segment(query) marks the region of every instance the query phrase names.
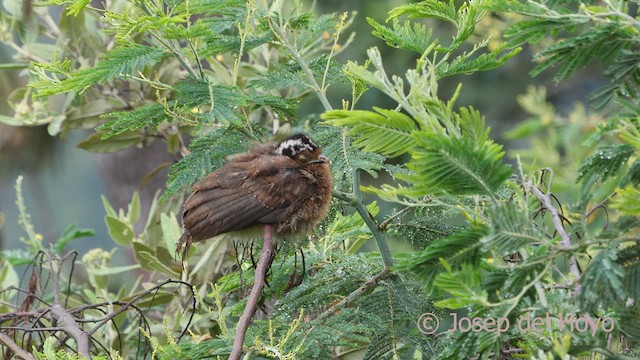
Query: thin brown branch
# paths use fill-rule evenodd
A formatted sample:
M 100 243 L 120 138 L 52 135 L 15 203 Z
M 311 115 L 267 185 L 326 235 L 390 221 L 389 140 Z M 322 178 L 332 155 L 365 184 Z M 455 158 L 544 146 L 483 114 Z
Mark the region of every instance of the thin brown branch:
M 588 219 L 597 209 L 605 207 L 604 206 L 604 205 L 608 200 L 617 195 L 617 191 L 616 193 L 615 191 L 609 195 L 604 199 L 598 203 L 592 206 L 588 212 L 584 215 L 585 219 Z
M 550 176 L 547 193 L 543 193 L 537 186 L 533 185 L 530 188 L 534 195 L 541 203 L 547 211 L 551 214 L 554 226 L 561 239 L 561 244 L 563 248 L 571 248 L 571 239 L 564 227 L 562 217 L 558 211 L 553 205 L 551 192 L 551 188 L 553 177 L 553 173 L 549 168 Z M 581 287 L 578 282 L 581 277 L 581 273 L 577 263 L 577 259 L 573 254 L 569 260 L 569 266 L 571 274 L 573 275 L 576 293 L 580 293 Z
M 54 268 L 53 258 L 54 254 L 53 249 L 49 255 L 49 262 L 51 273 L 53 277 L 53 281 L 52 286 L 54 302 L 51 308 L 50 313 L 53 319 L 57 320 L 59 326 L 76 341 L 78 353 L 87 358 L 91 358 L 90 347 L 90 334 L 80 328 L 73 315 L 68 312 L 60 303 L 60 293 L 59 289 L 60 281 L 60 272 L 62 267 L 60 261 L 58 264 L 58 269 Z
M 339 302 L 332 306 L 321 314 L 315 319 L 320 320 L 330 316 L 345 306 L 351 303 L 358 297 L 365 293 L 369 289 L 377 284 L 381 280 L 385 278 L 389 273 L 389 268 L 384 268 L 382 271 L 374 276 L 344 298 Z
M 34 360 L 34 357 L 26 351 L 21 348 L 8 336 L 4 333 L 0 332 L 0 343 L 4 344 L 4 345 L 18 357 L 24 360 Z
M 235 335 L 232 351 L 229 360 L 239 360 L 242 353 L 243 344 L 247 329 L 251 320 L 256 312 L 258 303 L 264 287 L 267 273 L 273 259 L 272 255 L 274 252 L 274 245 L 272 239 L 272 226 L 269 224 L 264 224 L 264 242 L 260 257 L 255 272 L 255 280 L 244 311 L 237 325 Z
M 137 295 L 127 302 L 123 304 L 119 309 L 107 315 L 90 330 L 87 333 L 92 335 L 105 324 L 110 321 L 118 315 L 126 310 L 138 301 L 144 297 L 158 290 L 164 286 L 171 283 L 176 283 L 186 286 L 190 289 L 192 284 L 179 280 L 168 279 L 163 282 Z

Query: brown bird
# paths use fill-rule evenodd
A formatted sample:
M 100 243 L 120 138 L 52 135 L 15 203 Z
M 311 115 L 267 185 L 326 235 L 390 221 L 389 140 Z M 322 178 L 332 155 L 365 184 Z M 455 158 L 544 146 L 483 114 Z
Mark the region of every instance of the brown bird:
M 332 181 L 328 158 L 321 153 L 321 149 L 305 134 L 294 135 L 279 143 L 271 143 L 254 146 L 246 153 L 234 156 L 227 164 L 211 173 L 195 185 L 183 208 L 183 221 L 184 233 L 178 242 L 178 251 L 185 245 L 184 255 L 191 243 L 205 240 L 221 234 L 268 224 L 272 225 L 276 234 L 283 235 L 308 232 L 327 214 L 331 197 Z

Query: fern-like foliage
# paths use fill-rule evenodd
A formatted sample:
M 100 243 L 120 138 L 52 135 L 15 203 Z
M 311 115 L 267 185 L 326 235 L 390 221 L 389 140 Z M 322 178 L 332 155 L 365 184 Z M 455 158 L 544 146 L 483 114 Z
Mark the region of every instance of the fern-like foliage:
M 412 183 L 414 192 L 429 194 L 434 193 L 446 193 L 459 195 L 474 194 L 480 194 L 493 195 L 505 180 L 511 176 L 511 168 L 500 161 L 504 154 L 501 146 L 490 141 L 478 146 L 473 140 L 468 138 L 454 139 L 444 135 L 425 132 L 419 132 L 414 135 L 419 145 L 412 150 L 412 160 L 407 166 L 416 174 L 400 177 Z
M 405 21 L 402 25 L 397 19 L 393 19 L 392 28 L 387 27 L 377 22 L 371 18 L 367 18 L 368 23 L 374 28 L 372 34 L 377 37 L 386 41 L 387 45 L 416 52 L 422 54 L 426 52 L 431 44 L 432 31 L 430 28 L 427 32 L 425 25 L 418 23 L 412 23 Z
M 123 133 L 127 131 L 131 131 L 136 130 L 148 125 L 151 125 L 155 127 L 161 122 L 167 118 L 163 104 L 150 104 L 128 112 L 115 112 L 104 115 L 106 117 L 115 119 L 95 128 L 98 130 L 108 130 L 101 137 L 103 140 Z
M 506 205 L 496 205 L 491 209 L 490 214 L 493 225 L 489 234 L 482 239 L 483 247 L 485 251 L 493 250 L 502 256 L 517 252 L 522 246 L 537 244 L 544 240 L 544 234 L 540 232 L 536 224 L 531 221 L 529 213 L 524 211 L 514 204 Z
M 311 133 L 320 146 L 322 146 L 324 154 L 333 162 L 331 167 L 336 188 L 347 192 L 353 182 L 353 174 L 356 169 L 365 171 L 374 178 L 378 176 L 378 171 L 385 168 L 384 164 L 386 157 L 378 153 L 361 151 L 350 142 L 343 131 L 338 127 L 326 126 L 319 126 Z
M 628 161 L 629 157 L 635 154 L 637 150 L 629 145 L 623 144 L 619 145 L 604 146 L 597 149 L 595 154 L 585 159 L 578 170 L 578 181 L 588 182 L 595 181 L 602 181 L 616 174 L 619 169 Z
M 131 76 L 137 75 L 137 72 L 154 65 L 162 59 L 170 54 L 163 49 L 153 46 L 148 46 L 137 44 L 128 44 L 117 48 L 104 55 L 93 68 L 82 69 L 70 74 L 68 78 L 60 81 L 47 83 L 39 82 L 36 87 L 39 96 L 48 96 L 72 91 L 79 92 L 83 92 L 89 87 L 95 84 L 101 84 L 116 78 L 125 79 Z
M 640 33 L 628 3 L 617 5 L 609 2 L 585 5 L 576 12 L 572 11 L 573 4 L 569 2 L 553 2 L 539 1 L 521 2 L 514 0 L 491 0 L 483 3 L 484 7 L 495 11 L 512 12 L 527 16 L 529 19 L 513 24 L 505 34 L 511 46 L 517 46 L 526 42 L 536 44 L 549 35 L 559 39 L 555 42 L 548 42 L 545 48 L 534 56 L 539 63 L 530 73 L 535 76 L 556 65 L 555 81 L 560 81 L 569 77 L 588 63 L 595 59 L 604 63 L 606 67 L 605 74 L 611 78 L 611 83 L 594 92 L 591 97 L 596 107 L 601 108 L 614 98 L 633 99 L 639 94 L 640 82 L 640 71 L 636 66 L 639 53 L 637 48 L 630 39 L 636 38 Z M 562 32 L 576 33 L 575 35 L 558 38 Z
M 476 266 L 480 263 L 482 245 L 481 240 L 488 232 L 489 228 L 483 224 L 477 223 L 468 228 L 457 231 L 446 238 L 440 239 L 433 241 L 424 249 L 402 257 L 397 265 L 398 269 L 405 271 L 410 270 L 414 272 L 419 276 L 428 292 L 434 291 L 434 281 L 436 276 L 445 269 L 439 259 L 443 259 L 452 267 L 456 267 L 464 263 Z
M 618 255 L 616 249 L 616 241 L 608 247 L 601 250 L 588 267 L 583 275 L 582 282 L 584 286 L 580 295 L 581 302 L 590 310 L 594 310 L 603 300 L 608 303 L 614 303 L 622 300 L 627 297 L 622 281 L 625 273 L 618 261 Z
M 415 146 L 416 142 L 411 133 L 417 128 L 415 121 L 408 116 L 396 111 L 382 109 L 374 107 L 375 112 L 367 111 L 355 111 L 335 110 L 324 113 L 322 117 L 326 123 L 335 126 L 351 127 L 347 134 L 355 138 L 354 145 L 361 147 L 364 151 L 382 154 L 391 157 L 395 157 L 403 154 Z

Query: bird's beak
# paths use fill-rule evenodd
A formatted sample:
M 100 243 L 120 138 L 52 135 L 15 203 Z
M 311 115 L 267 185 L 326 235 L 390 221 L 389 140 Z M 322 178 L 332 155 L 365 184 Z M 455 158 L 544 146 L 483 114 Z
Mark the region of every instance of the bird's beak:
M 325 154 L 321 154 L 317 157 L 319 158 L 316 160 L 311 161 L 311 163 L 326 163 L 330 164 L 332 163 L 329 158 L 324 155 Z

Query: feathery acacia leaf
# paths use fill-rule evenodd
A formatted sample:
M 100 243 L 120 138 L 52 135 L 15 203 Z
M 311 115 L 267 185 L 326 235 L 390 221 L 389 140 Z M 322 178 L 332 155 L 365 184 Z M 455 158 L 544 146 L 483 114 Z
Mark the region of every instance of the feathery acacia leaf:
M 363 170 L 376 179 L 378 171 L 384 168 L 384 162 L 387 158 L 379 153 L 362 151 L 358 149 L 343 136 L 342 129 L 332 126 L 322 125 L 316 127 L 311 134 L 313 137 L 322 148 L 324 154 L 333 162 L 331 167 L 336 188 L 345 191 L 349 190 L 353 181 L 353 173 L 355 169 Z
M 367 18 L 368 23 L 374 28 L 372 34 L 377 37 L 385 41 L 389 46 L 414 51 L 424 56 L 431 43 L 432 30 L 427 31 L 425 25 L 418 23 L 413 23 L 413 28 L 408 20 L 401 24 L 395 18 L 392 23 L 393 29 L 380 24 L 371 18 Z
M 58 83 L 51 83 L 46 85 L 41 83 L 38 86 L 38 96 L 47 96 L 72 91 L 82 92 L 92 85 L 99 84 L 118 78 L 127 78 L 137 73 L 146 67 L 154 65 L 169 54 L 162 49 L 157 47 L 134 44 L 129 44 L 117 48 L 105 54 L 97 63 L 93 68 L 83 69 L 71 74 L 68 78 Z
M 544 235 L 532 220 L 528 213 L 521 211 L 521 209 L 513 204 L 494 204 L 490 213 L 492 224 L 492 228 L 489 233 L 482 239 L 483 251 L 494 251 L 501 255 L 507 255 L 516 252 L 524 245 L 538 243 L 544 240 Z
M 397 111 L 378 108 L 374 107 L 375 112 L 360 110 L 334 110 L 326 112 L 322 116 L 323 120 L 328 124 L 336 126 L 350 127 L 348 134 L 355 137 L 354 144 L 367 152 L 374 152 L 393 157 L 398 156 L 406 152 L 416 144 L 416 140 L 412 137 L 412 132 L 418 129 L 414 120 L 406 115 Z
M 100 137 L 104 140 L 127 131 L 131 131 L 139 129 L 147 125 L 157 126 L 162 121 L 167 118 L 164 106 L 156 103 L 140 107 L 132 111 L 122 112 L 113 112 L 105 115 L 105 117 L 114 119 L 104 124 L 97 127 L 96 130 L 108 130 Z
M 615 174 L 627 161 L 629 157 L 636 153 L 636 149 L 630 145 L 622 144 L 620 145 L 613 145 L 603 146 L 597 149 L 595 154 L 585 159 L 578 169 L 578 174 L 577 181 L 584 181 L 585 184 L 594 181 L 602 181 Z
M 585 306 L 590 307 L 597 306 L 603 299 L 610 303 L 617 302 L 625 299 L 626 297 L 622 280 L 625 273 L 619 263 L 617 262 L 618 258 L 616 247 L 617 242 L 613 242 L 606 248 L 601 250 L 592 260 L 582 276 L 581 282 L 583 286 L 580 296 L 580 300 Z
M 445 238 L 432 241 L 426 249 L 412 253 L 411 256 L 405 256 L 401 258 L 397 265 L 398 270 L 403 271 L 411 271 L 417 274 L 429 292 L 433 290 L 433 281 L 438 273 L 444 269 L 438 259 L 445 259 L 452 267 L 456 267 L 463 263 L 468 263 L 477 266 L 480 260 L 481 238 L 488 234 L 489 228 L 485 225 L 478 223 L 474 223 L 468 228 L 460 230 Z
M 500 161 L 504 154 L 502 146 L 489 141 L 482 144 L 476 144 L 472 139 L 466 138 L 454 139 L 442 134 L 436 134 L 425 132 L 413 133 L 419 144 L 411 151 L 412 159 L 408 166 L 416 175 L 400 176 L 400 178 L 412 182 L 415 191 L 425 194 L 431 194 L 444 192 L 457 195 L 481 194 L 492 195 L 512 174 L 511 167 Z

